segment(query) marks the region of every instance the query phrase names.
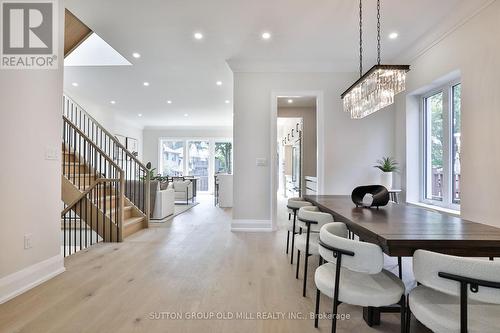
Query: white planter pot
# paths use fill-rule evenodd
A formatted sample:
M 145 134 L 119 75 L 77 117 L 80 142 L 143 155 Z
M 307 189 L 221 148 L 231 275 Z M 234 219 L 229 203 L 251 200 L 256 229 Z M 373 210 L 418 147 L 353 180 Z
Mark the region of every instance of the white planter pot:
M 381 185 L 385 186 L 389 191 L 392 187 L 393 179 L 393 172 L 382 172 L 381 175 Z

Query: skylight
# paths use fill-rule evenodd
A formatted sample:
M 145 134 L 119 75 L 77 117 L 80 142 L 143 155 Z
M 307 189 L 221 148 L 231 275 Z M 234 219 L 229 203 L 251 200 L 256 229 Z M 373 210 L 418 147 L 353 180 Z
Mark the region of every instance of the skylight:
M 65 58 L 64 65 L 67 66 L 128 66 L 132 65 L 131 63 L 95 33 L 93 33 Z

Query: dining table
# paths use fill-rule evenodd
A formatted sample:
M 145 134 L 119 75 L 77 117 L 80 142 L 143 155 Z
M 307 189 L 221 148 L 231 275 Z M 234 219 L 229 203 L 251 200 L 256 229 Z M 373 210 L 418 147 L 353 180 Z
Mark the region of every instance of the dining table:
M 412 257 L 415 250 L 422 249 L 450 255 L 470 257 L 486 257 L 493 261 L 495 257 L 500 257 L 500 228 L 468 220 L 461 217 L 414 205 L 389 202 L 388 205 L 377 208 L 368 208 L 355 205 L 350 196 L 346 195 L 305 195 L 304 199 L 310 202 L 324 212 L 330 213 L 336 222 L 342 222 L 346 224 L 350 232 L 358 236 L 360 241 L 368 242 L 379 245 L 383 252 L 390 257 L 398 257 L 400 278 L 402 275 L 401 257 Z M 365 308 L 362 315 L 369 326 L 380 324 L 380 312 L 392 312 L 391 309 L 381 309 Z

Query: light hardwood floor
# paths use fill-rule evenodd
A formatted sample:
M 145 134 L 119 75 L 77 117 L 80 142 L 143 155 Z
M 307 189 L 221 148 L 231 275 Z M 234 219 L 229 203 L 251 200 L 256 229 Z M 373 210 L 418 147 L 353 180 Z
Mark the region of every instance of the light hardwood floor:
M 314 309 L 315 290 L 313 276 L 318 259 L 311 257 L 308 297 L 302 298 L 302 279 L 295 280 L 295 266 L 289 265 L 289 258 L 284 254 L 286 233 L 283 229 L 274 233 L 234 233 L 230 231 L 231 211 L 213 207 L 212 197 L 200 196 L 201 204 L 161 226 L 154 225 L 131 236 L 124 243 L 100 244 L 66 259 L 67 272 L 0 306 L 0 332 L 205 332 L 330 332 L 330 320 L 321 320 L 319 330 L 315 329 L 311 319 L 289 319 L 289 315 L 309 316 Z M 350 319 L 339 322 L 338 332 L 399 332 L 399 317 L 395 314 L 382 314 L 382 326 L 370 328 L 362 321 L 360 308 L 342 304 L 339 311 L 350 315 Z M 179 320 L 166 318 L 168 311 L 182 317 L 187 313 L 211 314 L 228 316 L 243 312 L 249 319 L 213 319 Z M 331 312 L 331 300 L 322 296 L 321 312 Z M 284 314 L 286 319 L 257 319 L 257 315 Z M 413 324 L 414 332 L 427 332 L 419 326 Z M 280 216 L 285 219 L 284 210 Z

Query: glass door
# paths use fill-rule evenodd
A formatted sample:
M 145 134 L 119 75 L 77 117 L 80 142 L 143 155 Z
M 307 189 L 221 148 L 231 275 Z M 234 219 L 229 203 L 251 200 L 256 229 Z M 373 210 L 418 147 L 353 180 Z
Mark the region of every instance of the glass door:
M 209 168 L 210 156 L 210 142 L 207 140 L 197 140 L 195 141 L 188 141 L 187 144 L 188 159 L 187 172 L 189 176 L 193 176 L 199 178 L 197 182 L 197 191 L 203 192 L 207 192 L 209 189 L 209 176 L 210 172 Z
M 184 141 L 170 140 L 160 140 L 160 170 L 157 171 L 163 176 L 182 176 L 184 168 L 184 151 L 185 143 Z

